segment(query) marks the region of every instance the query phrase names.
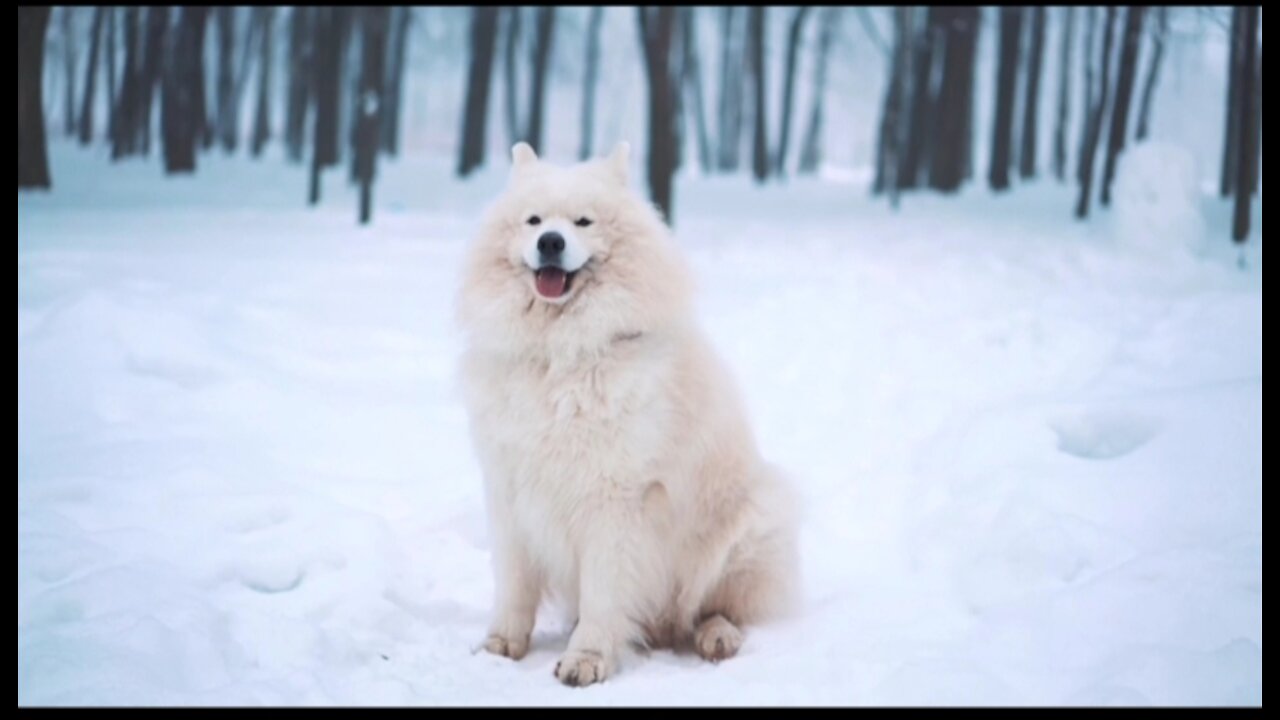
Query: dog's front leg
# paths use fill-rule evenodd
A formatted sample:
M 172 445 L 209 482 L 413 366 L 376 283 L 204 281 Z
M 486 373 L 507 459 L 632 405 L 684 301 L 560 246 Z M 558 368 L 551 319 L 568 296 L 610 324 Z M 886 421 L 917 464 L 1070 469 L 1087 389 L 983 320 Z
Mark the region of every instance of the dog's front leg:
M 504 537 L 496 544 L 494 562 L 496 598 L 493 618 L 484 646 L 485 651 L 519 660 L 527 653 L 541 595 L 541 585 L 535 570 L 529 561 L 525 549 L 512 539 Z
M 580 556 L 578 622 L 570 638 L 568 647 L 555 667 L 555 676 L 566 685 L 583 686 L 602 681 L 612 673 L 627 643 L 642 637 L 638 619 L 653 616 L 667 592 L 667 573 L 659 541 L 640 509 L 636 507 L 603 512 L 587 527 Z

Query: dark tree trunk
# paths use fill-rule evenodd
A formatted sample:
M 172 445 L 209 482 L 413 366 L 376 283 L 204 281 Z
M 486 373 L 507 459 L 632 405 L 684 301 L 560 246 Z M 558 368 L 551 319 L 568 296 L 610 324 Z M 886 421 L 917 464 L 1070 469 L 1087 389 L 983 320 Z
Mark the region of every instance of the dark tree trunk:
M 147 9 L 146 47 L 142 79 L 138 127 L 139 135 L 137 141 L 143 154 L 149 153 L 151 144 L 153 105 L 155 94 L 162 81 L 169 27 L 169 7 L 153 6 Z
M 584 76 L 583 97 L 579 151 L 578 156 L 581 161 L 591 157 L 594 135 L 595 98 L 600 50 L 600 34 L 604 7 L 596 5 L 591 8 L 586 32 L 587 36 Z
M 997 64 L 996 95 L 992 142 L 991 165 L 989 169 L 989 184 L 992 189 L 998 191 L 1007 189 L 1010 185 L 1011 156 L 1013 141 L 1013 123 L 1022 18 L 1022 9 L 1018 7 L 1000 6 L 999 11 L 1000 22 L 999 55 Z
M 1111 117 L 1111 127 L 1102 180 L 1100 202 L 1104 207 L 1110 204 L 1110 191 L 1120 155 L 1124 149 L 1128 133 L 1128 121 L 1139 58 L 1142 28 L 1145 6 L 1130 6 L 1127 11 L 1120 55 L 1116 90 Z
M 1232 13 L 1229 35 L 1228 86 L 1227 104 L 1224 126 L 1224 141 L 1223 158 L 1220 175 L 1220 195 L 1224 198 L 1230 197 L 1234 189 L 1234 182 L 1236 175 L 1236 161 L 1238 157 L 1238 130 L 1240 123 L 1238 115 L 1240 103 L 1239 97 L 1240 59 L 1242 45 L 1241 34 L 1243 30 L 1241 24 L 1242 14 L 1237 7 Z
M 1092 126 L 1092 114 L 1096 99 L 1095 77 L 1097 69 L 1097 45 L 1096 41 L 1097 27 L 1097 8 L 1092 6 L 1085 8 L 1085 30 L 1082 60 L 1084 78 L 1081 103 L 1083 116 L 1080 126 L 1081 130 L 1078 142 L 1076 172 L 1077 181 L 1083 185 L 1085 164 L 1085 155 Z
M 307 112 L 311 101 L 313 77 L 311 40 L 313 35 L 311 19 L 316 11 L 304 6 L 296 6 L 291 10 L 289 37 L 289 61 L 285 124 L 285 141 L 287 155 L 292 162 L 300 162 L 303 158 Z
M 899 172 L 901 164 L 902 145 L 906 133 L 901 129 L 906 126 L 906 96 L 908 92 L 911 52 L 911 22 L 912 8 L 898 6 L 893 9 L 894 35 L 887 87 L 878 131 L 876 172 L 872 188 L 873 193 L 888 193 L 892 207 L 897 207 L 900 184 Z
M 112 147 L 111 156 L 114 160 L 134 154 L 137 135 L 136 118 L 138 108 L 140 64 L 138 59 L 139 39 L 138 6 L 126 6 L 124 12 L 124 35 L 125 55 L 121 91 L 116 104 L 112 110 Z
M 766 20 L 766 9 L 763 5 L 748 6 L 747 26 L 748 58 L 748 67 L 752 83 L 753 111 L 753 144 L 752 165 L 753 175 L 757 182 L 764 182 L 769 174 L 767 119 L 767 90 L 765 56 Z
M 487 132 L 488 101 L 497 23 L 498 8 L 489 6 L 477 6 L 472 9 L 470 49 L 470 63 L 463 121 L 461 151 L 457 171 L 459 176 L 464 177 L 484 162 Z
M 1070 110 L 1071 58 L 1074 40 L 1075 8 L 1070 6 L 1063 8 L 1063 23 L 1059 51 L 1059 83 L 1054 135 L 1053 158 L 1053 172 L 1058 181 L 1065 181 L 1067 165 L 1067 132 Z
M 1262 114 L 1261 89 L 1262 83 L 1262 51 L 1260 41 L 1257 53 L 1258 57 L 1254 85 L 1254 105 L 1256 117 L 1254 121 L 1254 149 L 1252 183 L 1251 187 L 1253 194 L 1257 194 L 1261 184 L 1261 136 Z
M 87 145 L 91 142 L 93 131 L 94 99 L 103 26 L 109 9 L 99 5 L 94 12 L 90 34 L 89 54 L 85 72 L 83 100 L 78 120 L 78 136 L 80 144 Z
M 195 114 L 194 119 L 198 142 L 200 148 L 208 148 L 213 142 L 213 127 L 209 121 L 207 82 L 205 69 L 206 41 L 212 8 L 207 8 L 200 16 L 199 33 L 193 38 L 195 45 L 191 51 L 196 60 L 191 78 L 196 84 L 193 90 Z
M 521 43 L 521 21 L 523 12 L 521 6 L 506 6 L 501 14 L 505 17 L 503 32 L 504 74 L 504 116 L 509 142 L 513 145 L 522 139 L 524 126 L 521 120 L 519 97 L 519 73 L 518 54 Z
M 165 171 L 170 174 L 194 172 L 196 165 L 196 148 L 204 128 L 203 79 L 203 48 L 200 39 L 204 36 L 208 10 L 205 6 L 186 6 L 181 9 L 173 40 L 167 52 L 168 61 L 163 71 L 161 107 L 161 122 Z
M 1019 169 L 1021 177 L 1028 179 L 1036 176 L 1037 167 L 1039 88 L 1042 69 L 1046 8 L 1042 6 L 1031 6 L 1030 11 L 1030 39 L 1026 69 L 1026 81 L 1023 102 L 1023 119 L 1021 137 L 1021 148 L 1019 154 Z
M 372 210 L 372 187 L 376 174 L 376 162 L 380 148 L 379 135 L 382 124 L 380 116 L 385 79 L 384 62 L 386 51 L 390 9 L 385 6 L 361 8 L 363 32 L 361 74 L 359 92 L 359 114 L 356 124 L 357 141 L 355 151 L 360 197 L 359 222 L 364 225 L 370 221 Z
M 232 6 L 221 6 L 216 9 L 216 21 L 218 45 L 216 84 L 217 112 L 215 124 L 217 139 L 225 151 L 232 152 L 236 147 L 235 112 L 233 106 L 234 88 L 234 62 L 236 19 L 236 8 Z
M 107 139 L 110 140 L 115 137 L 115 122 L 117 102 L 117 89 L 116 80 L 118 76 L 116 67 L 117 49 L 117 29 L 116 8 L 112 6 L 107 9 L 105 20 L 107 32 L 106 63 L 107 115 Z
M 235 69 L 231 110 L 231 130 L 233 139 L 232 148 L 238 146 L 242 101 L 248 86 L 255 57 L 261 55 L 260 45 L 264 22 L 267 18 L 267 6 L 258 6 L 250 9 L 247 31 L 243 40 L 239 43 L 240 59 Z
M 531 145 L 536 152 L 543 152 L 543 134 L 544 112 L 548 70 L 554 34 L 556 6 L 541 6 L 536 10 L 535 42 L 532 52 L 532 69 L 530 93 L 530 110 L 524 139 Z
M 685 85 L 684 43 L 687 35 L 684 31 L 684 7 L 677 14 L 672 42 L 672 52 L 669 73 L 672 79 L 672 103 L 674 142 L 674 167 L 677 172 L 683 167 L 685 143 L 685 124 L 686 118 L 683 89 Z
M 900 188 L 914 188 L 919 186 L 921 171 L 926 171 L 930 156 L 930 137 L 929 128 L 935 112 L 932 82 L 937 49 L 942 47 L 943 22 L 946 17 L 945 7 L 930 7 L 925 13 L 925 23 L 919 32 L 913 33 L 910 86 L 909 98 L 903 98 L 909 103 L 907 139 L 901 150 L 897 177 Z
M 1088 216 L 1092 186 L 1096 153 L 1101 134 L 1104 114 L 1108 101 L 1111 54 L 1114 37 L 1114 28 L 1117 11 L 1116 6 L 1108 6 L 1105 10 L 1100 74 L 1098 80 L 1098 92 L 1089 110 L 1087 123 L 1088 131 L 1082 148 L 1080 174 L 1081 178 L 1080 193 L 1076 209 L 1076 216 L 1082 219 Z
M 258 91 L 251 144 L 251 153 L 253 157 L 259 157 L 271 133 L 271 114 L 273 51 L 273 28 L 275 7 L 264 6 L 254 9 L 261 14 L 259 24 L 260 46 Z
M 944 29 L 942 71 L 932 123 L 933 129 L 928 178 L 930 187 L 942 192 L 955 192 L 966 179 L 972 153 L 972 125 L 976 54 L 980 21 L 980 9 L 974 6 L 938 7 Z
M 669 224 L 674 222 L 673 193 L 673 182 L 676 155 L 675 150 L 674 102 L 677 89 L 671 71 L 671 58 L 676 27 L 677 7 L 661 6 L 650 10 L 642 6 L 636 9 L 648 83 L 649 107 L 648 159 L 647 168 L 652 200 Z
M 75 82 L 77 58 L 77 42 L 74 36 L 74 7 L 64 6 L 60 13 L 60 28 L 62 36 L 62 45 L 65 76 L 64 115 L 64 134 L 70 137 L 75 135 L 77 129 L 76 124 L 75 106 L 77 98 Z
M 703 90 L 702 76 L 697 47 L 697 10 L 692 7 L 684 7 L 682 11 L 680 23 L 682 32 L 683 56 L 682 66 L 684 91 L 691 99 L 692 119 L 697 145 L 700 170 L 704 173 L 710 173 L 712 169 L 712 150 L 709 136 Z
M 773 161 L 773 172 L 780 176 L 784 174 L 789 145 L 792 117 L 795 77 L 800 41 L 802 37 L 805 21 L 812 9 L 810 5 L 796 8 L 789 27 L 785 60 L 780 136 Z
M 813 90 L 810 110 L 800 154 L 798 169 L 799 174 L 806 175 L 815 173 L 821 163 L 824 108 L 828 58 L 839 17 L 840 7 L 829 7 L 824 9 L 821 19 L 815 58 L 812 83 Z
M 387 68 L 382 118 L 383 124 L 381 135 L 383 152 L 393 157 L 398 155 L 399 149 L 400 120 L 404 82 L 404 73 L 407 51 L 408 33 L 413 20 L 413 11 L 411 7 L 402 6 L 394 9 Z
M 1259 161 L 1256 144 L 1260 141 L 1260 130 L 1253 125 L 1259 121 L 1260 108 L 1253 107 L 1260 99 L 1260 93 L 1255 92 L 1255 84 L 1261 68 L 1258 46 L 1258 33 L 1260 6 L 1242 6 L 1234 11 L 1242 15 L 1240 37 L 1242 44 L 1238 51 L 1240 62 L 1240 74 L 1238 90 L 1240 101 L 1238 112 L 1239 127 L 1237 131 L 1239 151 L 1239 157 L 1236 163 L 1235 197 L 1232 236 L 1236 244 L 1243 244 L 1249 236 L 1251 220 L 1251 209 L 1255 172 L 1254 163 Z
M 314 74 L 313 87 L 316 95 L 309 203 L 315 205 L 320 199 L 320 177 L 322 169 L 338 164 L 340 160 L 340 137 L 341 89 L 343 77 L 344 35 L 352 11 L 342 7 L 317 7 L 312 10 L 314 34 Z
M 51 7 L 19 7 L 18 113 L 19 171 L 18 189 L 52 187 L 48 160 L 43 98 L 45 43 Z
M 739 33 L 735 32 L 740 24 L 739 18 L 743 15 L 736 6 L 721 7 L 721 53 L 718 110 L 719 143 L 717 163 L 720 170 L 728 172 L 737 170 L 740 160 L 743 93 L 742 49 L 738 42 Z
M 1152 56 L 1144 83 L 1135 136 L 1136 140 L 1143 140 L 1149 135 L 1150 117 L 1155 88 L 1157 84 L 1163 58 L 1165 44 L 1168 28 L 1168 7 L 1160 6 L 1155 9 L 1155 26 L 1152 32 Z

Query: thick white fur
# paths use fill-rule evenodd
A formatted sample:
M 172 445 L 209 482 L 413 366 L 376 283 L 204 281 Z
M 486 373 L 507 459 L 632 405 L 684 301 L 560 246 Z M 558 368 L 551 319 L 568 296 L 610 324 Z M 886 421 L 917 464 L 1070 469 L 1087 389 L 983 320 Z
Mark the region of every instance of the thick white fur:
M 742 641 L 740 627 L 784 613 L 794 596 L 798 576 L 794 501 L 780 474 L 762 460 L 729 377 L 693 321 L 690 277 L 657 212 L 627 187 L 627 146 L 623 143 L 610 157 L 563 168 L 543 162 L 522 142 L 512 149 L 514 162 L 508 187 L 490 208 L 469 255 L 459 296 L 459 318 L 468 340 L 461 368 L 473 437 L 484 475 L 494 556 L 497 601 L 485 649 L 517 659 L 526 654 L 537 608 L 544 597 L 559 598 L 578 619 L 555 675 L 566 684 L 585 685 L 608 677 L 629 644 L 693 648 L 710 660 L 732 656 Z M 551 222 L 570 227 L 580 217 L 593 221 L 589 227 L 572 227 L 592 256 L 558 303 L 539 298 L 521 251 Z M 544 221 L 536 227 L 526 223 L 532 214 Z

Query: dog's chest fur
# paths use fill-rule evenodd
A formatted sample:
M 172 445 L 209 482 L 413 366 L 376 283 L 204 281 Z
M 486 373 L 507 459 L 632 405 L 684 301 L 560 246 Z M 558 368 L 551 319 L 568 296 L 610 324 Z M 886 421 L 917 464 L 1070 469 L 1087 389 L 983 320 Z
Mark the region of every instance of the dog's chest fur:
M 473 378 L 472 400 L 476 431 L 498 471 L 492 481 L 505 485 L 496 489 L 511 500 L 518 515 L 544 515 L 540 520 L 573 524 L 580 520 L 571 513 L 587 510 L 601 501 L 639 502 L 654 477 L 669 442 L 670 393 L 663 390 L 671 380 L 670 360 L 663 348 L 629 337 L 603 355 L 575 362 L 560 362 L 540 356 L 486 364 L 483 378 Z

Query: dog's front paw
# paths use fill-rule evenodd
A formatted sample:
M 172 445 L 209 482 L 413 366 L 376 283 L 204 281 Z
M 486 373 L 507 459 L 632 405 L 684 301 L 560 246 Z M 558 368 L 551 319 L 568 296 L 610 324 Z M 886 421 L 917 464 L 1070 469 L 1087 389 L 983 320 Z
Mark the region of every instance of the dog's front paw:
M 567 685 L 580 687 L 603 681 L 608 673 L 607 663 L 600 653 L 589 651 L 578 651 L 570 650 L 565 653 L 558 662 L 555 668 L 554 674 L 561 682 Z
M 700 656 L 709 661 L 715 662 L 732 657 L 738 653 L 743 641 L 743 636 L 740 630 L 722 615 L 717 614 L 704 621 L 695 631 L 695 645 Z
M 527 653 L 529 648 L 529 640 L 528 636 L 521 638 L 509 638 L 497 633 L 492 633 L 486 639 L 482 648 L 487 652 L 520 661 Z

